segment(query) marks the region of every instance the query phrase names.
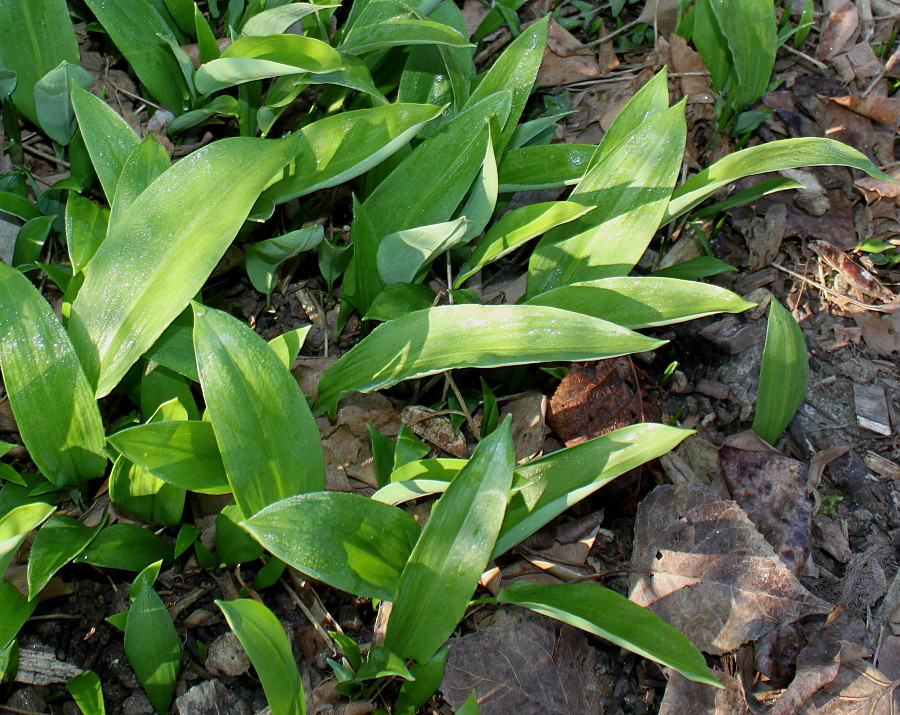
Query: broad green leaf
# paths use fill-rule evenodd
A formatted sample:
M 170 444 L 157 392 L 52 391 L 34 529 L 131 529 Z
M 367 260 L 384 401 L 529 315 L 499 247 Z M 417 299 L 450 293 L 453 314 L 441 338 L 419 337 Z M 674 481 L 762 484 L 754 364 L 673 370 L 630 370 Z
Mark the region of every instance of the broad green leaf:
M 395 232 L 384 237 L 378 245 L 376 262 L 378 272 L 385 284 L 402 283 L 412 283 L 423 268 L 427 266 L 438 256 L 466 239 L 469 223 L 464 216 L 453 221 L 418 227 Z
M 305 229 L 297 230 L 271 239 L 244 245 L 248 275 L 255 289 L 269 298 L 275 286 L 277 270 L 284 261 L 300 253 L 315 248 L 324 238 L 324 228 L 318 224 Z
M 47 520 L 55 511 L 55 507 L 48 504 L 38 502 L 15 507 L 3 515 L 0 519 L 0 580 L 6 571 L 8 565 L 17 550 L 31 530 L 35 529 Z
M 33 220 L 42 216 L 41 212 L 34 203 L 16 194 L 10 192 L 0 191 L 0 213 L 5 213 L 25 221 Z
M 107 460 L 103 453 L 104 429 L 98 408 L 78 357 L 68 336 L 45 299 L 22 273 L 4 264 L 0 264 L 0 364 L 9 401 L 21 435 L 31 457 L 44 476 L 57 486 L 81 486 L 89 479 L 102 475 Z
M 268 345 L 287 369 L 290 370 L 299 353 L 305 341 L 307 335 L 312 326 L 311 324 L 303 327 L 292 330 L 277 336 L 268 342 Z
M 718 286 L 669 278 L 643 277 L 611 278 L 573 284 L 545 292 L 526 302 L 532 305 L 543 305 L 585 314 L 615 323 L 634 330 L 686 321 L 720 312 L 738 313 L 755 306 L 734 293 Z
M 593 207 L 587 207 L 575 202 L 561 201 L 532 204 L 516 209 L 505 215 L 492 226 L 478 244 L 471 257 L 466 260 L 454 282 L 454 286 L 458 288 L 470 277 L 490 263 L 506 255 L 530 240 L 557 226 L 576 219 L 590 212 Z
M 240 105 L 236 98 L 226 95 L 219 95 L 210 100 L 204 107 L 186 112 L 170 123 L 167 130 L 170 136 L 176 134 L 198 125 L 217 114 L 235 117 L 239 117 Z
M 683 102 L 671 108 L 653 115 L 591 168 L 571 194 L 570 200 L 597 207 L 586 216 L 552 230 L 544 235 L 532 254 L 529 264 L 527 296 L 532 297 L 548 290 L 576 282 L 628 274 L 638 261 L 658 228 L 682 163 L 686 130 Z
M 92 75 L 78 65 L 63 61 L 39 80 L 34 87 L 34 103 L 38 123 L 46 135 L 61 145 L 68 145 L 76 129 L 76 125 L 70 97 L 70 89 L 73 81 L 86 90 L 92 86 L 94 80 Z
M 735 267 L 721 260 L 711 256 L 702 256 L 662 269 L 653 272 L 650 277 L 663 277 L 687 280 L 694 280 L 720 274 L 726 272 L 733 272 L 738 271 Z
M 187 308 L 172 321 L 162 334 L 145 354 L 146 358 L 194 381 L 199 381 L 193 345 L 193 317 L 191 309 Z
M 133 524 L 117 523 L 103 529 L 87 548 L 74 561 L 78 563 L 87 563 L 98 567 L 119 569 L 140 572 L 149 565 L 159 560 L 172 561 L 172 548 L 158 536 Z
M 512 150 L 505 154 L 499 168 L 499 191 L 506 192 L 542 189 L 575 184 L 582 180 L 597 149 L 594 145 L 561 143 L 562 144 L 528 146 Z
M 223 52 L 221 57 L 203 65 L 197 70 L 194 82 L 199 93 L 209 94 L 223 88 L 256 80 L 308 72 L 325 73 L 337 71 L 342 67 L 340 55 L 327 44 L 314 38 L 297 35 L 279 34 L 257 37 L 244 37 L 235 41 Z
M 728 155 L 694 176 L 674 191 L 662 222 L 666 224 L 685 213 L 724 186 L 743 177 L 768 172 L 808 166 L 837 165 L 857 168 L 876 178 L 893 181 L 891 177 L 883 173 L 862 153 L 844 144 L 831 139 L 815 137 L 804 137 L 760 144 Z
M 669 105 L 668 74 L 667 69 L 663 68 L 635 94 L 621 110 L 603 137 L 589 163 L 589 169 L 610 153 L 631 135 L 635 128 L 654 115 L 667 109 Z
M 84 269 L 94 254 L 106 235 L 109 218 L 109 209 L 100 206 L 96 203 L 72 191 L 69 195 L 66 205 L 65 214 L 65 229 L 67 246 L 74 271 L 78 272 Z
M 395 283 L 382 289 L 377 295 L 363 316 L 364 320 L 388 321 L 419 310 L 423 310 L 432 307 L 435 303 L 437 297 L 433 290 L 422 284 Z
M 446 471 L 446 479 L 431 479 L 415 478 L 389 483 L 375 492 L 371 497 L 376 501 L 395 506 L 412 500 L 443 493 L 459 469 Z
M 305 698 L 302 680 L 288 639 L 278 618 L 262 604 L 250 599 L 239 599 L 230 602 L 215 600 L 231 628 L 242 644 L 261 681 L 272 715 L 305 715 Z
M 218 58 L 222 55 L 219 47 L 214 33 L 206 19 L 194 2 L 194 24 L 200 58 L 202 63 L 206 63 Z
M 99 526 L 92 529 L 85 526 L 76 519 L 65 515 L 55 515 L 46 522 L 34 539 L 27 566 L 27 577 L 29 592 L 29 599 L 33 599 L 50 581 L 53 576 L 59 569 L 82 553 L 99 531 Z
M 805 189 L 805 184 L 779 176 L 770 178 L 760 180 L 748 188 L 733 194 L 723 200 L 707 206 L 694 212 L 694 217 L 698 219 L 715 218 L 718 214 L 736 206 L 741 206 L 752 203 L 760 198 L 769 194 L 790 189 Z
M 102 100 L 74 84 L 71 90 L 71 101 L 85 145 L 108 202 L 112 203 L 119 179 L 126 161 L 133 150 L 140 145 L 140 138 L 121 116 Z
M 177 116 L 187 109 L 189 91 L 178 63 L 165 38 L 170 38 L 177 43 L 177 39 L 151 0 L 84 0 L 151 95 Z
M 106 711 L 99 677 L 93 670 L 85 670 L 82 674 L 66 681 L 66 688 L 83 714 L 84 715 L 105 715 Z
M 484 232 L 494 213 L 496 207 L 499 191 L 497 166 L 495 155 L 494 142 L 489 132 L 489 139 L 486 146 L 484 159 L 481 169 L 476 177 L 465 204 L 459 209 L 459 216 L 466 219 L 468 223 L 461 241 L 467 243 Z
M 574 583 L 541 585 L 519 581 L 500 590 L 498 602 L 521 606 L 577 627 L 660 664 L 674 668 L 689 679 L 717 687 L 722 687 L 709 672 L 703 654 L 682 634 L 648 609 L 642 608 L 616 592 L 593 583 Z
M 260 558 L 263 553 L 263 547 L 243 528 L 239 524 L 243 516 L 235 503 L 231 503 L 222 509 L 216 518 L 216 555 L 220 565 L 231 566 L 254 561 Z
M 384 647 L 403 657 L 426 663 L 452 633 L 463 616 L 493 550 L 503 517 L 512 480 L 515 457 L 509 418 L 478 445 L 468 464 L 460 471 L 434 509 L 401 575 L 384 641 Z
M 503 121 L 508 116 L 511 96 L 510 92 L 499 92 L 475 104 L 446 125 L 441 131 L 418 146 L 378 185 L 363 205 L 373 224 L 376 236 L 381 237 L 397 231 L 439 223 L 450 219 L 463 200 L 482 164 L 489 135 L 489 124 L 493 116 Z
M 109 217 L 109 225 L 113 226 L 124 214 L 138 196 L 171 166 L 171 161 L 164 148 L 151 133 L 130 152 L 124 163 L 117 183 Z
M 301 2 L 295 2 L 265 10 L 255 15 L 246 22 L 241 31 L 244 36 L 254 36 L 277 35 L 285 32 L 293 25 L 308 15 L 324 9 L 335 9 L 340 4 L 313 4 Z
M 417 135 L 424 125 L 440 113 L 440 107 L 414 104 L 394 104 L 386 106 L 335 114 L 301 128 L 296 152 L 281 178 L 264 192 L 264 196 L 279 204 L 317 190 L 346 182 L 366 172 L 391 155 Z
M 513 490 L 493 555 L 495 557 L 511 549 L 571 506 L 592 493 L 616 477 L 648 461 L 668 452 L 693 432 L 657 424 L 636 424 L 609 433 L 576 446 L 555 452 L 517 468 Z
M 198 292 L 244 222 L 261 191 L 294 154 L 294 140 L 266 140 L 238 137 L 225 139 L 203 147 L 176 164 L 151 184 L 127 209 L 99 247 L 85 273 L 85 281 L 72 307 L 70 330 L 91 378 L 97 383 L 97 397 L 105 396 L 115 387 L 134 362 L 147 351 Z M 220 199 L 227 192 L 228 202 Z
M 173 526 L 181 522 L 186 496 L 185 489 L 166 482 L 124 457 L 119 457 L 115 461 L 109 477 L 109 496 L 113 503 L 147 523 Z
M 195 304 L 194 342 L 201 385 L 232 492 L 246 518 L 272 503 L 293 495 L 322 490 L 324 486 L 324 469 L 319 432 L 305 397 L 291 374 L 265 342 L 247 326 L 227 314 Z
M 793 317 L 777 300 L 773 299 L 770 304 L 765 345 L 761 365 L 755 417 L 751 429 L 763 439 L 773 445 L 790 422 L 806 396 L 809 377 L 809 364 L 806 345 L 802 330 Z
M 456 711 L 456 715 L 480 715 L 480 710 L 477 699 L 476 692 L 473 690 L 470 695 L 460 708 Z
M 16 239 L 12 263 L 15 267 L 34 266 L 39 259 L 48 235 L 57 217 L 50 215 L 31 219 L 20 228 Z
M 130 664 L 155 710 L 160 713 L 168 712 L 177 677 L 181 667 L 182 655 L 180 640 L 165 605 L 149 583 L 145 583 L 140 589 L 128 613 L 124 637 L 124 648 Z
M 3 40 L 0 44 L 0 67 L 15 72 L 16 84 L 11 96 L 17 108 L 33 122 L 38 122 L 35 108 L 34 89 L 39 80 L 64 61 L 77 65 L 79 61 L 77 41 L 65 0 L 3 0 L 0 4 L 0 27 L 5 28 Z
M 431 45 L 446 45 L 458 47 L 471 47 L 469 41 L 456 30 L 442 23 L 411 18 L 397 18 L 387 21 L 363 26 L 359 25 L 353 27 L 345 40 L 338 48 L 340 52 L 352 55 L 359 55 L 398 46 Z
M 375 83 L 368 65 L 364 60 L 351 55 L 340 53 L 342 68 L 326 73 L 312 73 L 298 79 L 304 87 L 319 84 L 332 84 L 368 94 L 372 99 L 372 103 L 377 106 L 388 105 L 388 101 Z
M 140 389 L 140 410 L 143 415 L 151 415 L 160 420 L 199 420 L 200 416 L 191 389 L 190 380 L 170 369 L 158 364 L 147 361 L 147 366 L 141 378 Z M 183 411 L 183 415 L 162 417 L 154 414 L 164 404 L 172 401 L 176 399 Z
M 356 596 L 389 600 L 393 598 L 402 571 L 421 531 L 414 519 L 400 509 L 354 494 L 338 492 L 319 492 L 295 496 L 273 504 L 241 524 L 272 554 L 305 574 Z
M 449 652 L 449 645 L 440 650 L 425 663 L 415 665 L 409 670 L 414 680 L 406 680 L 402 685 L 393 711 L 394 715 L 414 715 L 418 708 L 425 704 L 441 685 Z
M 350 233 L 350 244 L 352 248 L 352 256 L 345 274 L 341 299 L 341 314 L 347 314 L 354 308 L 362 315 L 366 314 L 377 296 L 384 290 L 385 284 L 378 269 L 378 245 L 379 237 L 365 208 L 353 195 L 352 201 L 353 220 Z
M 16 636 L 38 604 L 37 600 L 28 601 L 12 583 L 0 582 L 0 613 L 4 614 L 0 621 L 0 650 L 4 650 L 7 646 Z
M 542 60 L 547 42 L 549 15 L 524 30 L 507 48 L 481 80 L 471 95 L 466 106 L 471 106 L 498 91 L 512 91 L 512 100 L 510 113 L 504 124 L 502 136 L 497 139 L 495 148 L 498 156 L 502 154 L 518 123 L 529 97 Z
M 499 306 L 453 305 L 419 311 L 378 326 L 371 334 L 345 354 L 325 373 L 319 385 L 319 407 L 332 411 L 342 396 L 354 391 L 367 392 L 388 387 L 404 380 L 439 373 L 451 368 L 474 367 L 494 367 L 552 361 L 577 361 L 592 360 L 655 349 L 661 342 L 642 336 L 610 323 L 567 311 L 537 306 Z

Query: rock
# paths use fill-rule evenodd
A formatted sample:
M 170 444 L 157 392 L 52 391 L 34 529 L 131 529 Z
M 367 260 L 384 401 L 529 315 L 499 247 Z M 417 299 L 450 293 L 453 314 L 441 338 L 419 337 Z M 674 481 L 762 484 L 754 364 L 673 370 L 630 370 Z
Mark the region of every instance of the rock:
M 239 676 L 247 672 L 250 667 L 250 661 L 236 636 L 232 632 L 227 632 L 217 638 L 211 645 L 205 662 L 205 666 L 208 672 L 213 675 Z
M 154 709 L 149 700 L 143 691 L 134 691 L 122 704 L 122 711 L 123 715 L 153 715 Z
M 175 703 L 176 711 L 181 715 L 249 715 L 250 711 L 246 704 L 240 700 L 218 680 L 207 680 L 191 688 L 178 698 Z

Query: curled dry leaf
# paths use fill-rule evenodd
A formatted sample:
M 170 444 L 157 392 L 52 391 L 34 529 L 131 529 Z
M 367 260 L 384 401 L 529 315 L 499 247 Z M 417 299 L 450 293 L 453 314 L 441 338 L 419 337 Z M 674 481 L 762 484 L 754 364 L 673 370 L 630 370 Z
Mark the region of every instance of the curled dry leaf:
M 831 59 L 855 41 L 859 31 L 859 12 L 854 3 L 849 0 L 825 0 L 824 7 L 827 17 L 821 34 L 818 48 L 815 55 L 817 59 L 826 61 Z
M 505 614 L 496 625 L 487 626 L 472 634 L 453 639 L 441 689 L 446 700 L 455 708 L 460 708 L 474 688 L 482 712 L 492 715 L 560 715 L 595 712 L 599 694 L 599 682 L 596 676 L 597 656 L 582 632 L 564 625 L 557 636 L 557 627 L 550 620 L 530 618 L 516 622 L 513 614 Z
M 829 266 L 839 274 L 855 289 L 865 295 L 888 302 L 894 299 L 894 294 L 877 280 L 869 271 L 860 266 L 842 251 L 824 241 L 813 241 L 809 245 L 812 250 Z
M 863 96 L 853 95 L 838 97 L 831 97 L 830 100 L 868 118 L 886 125 L 896 127 L 900 121 L 900 101 L 893 98 L 874 95 Z
M 434 410 L 418 405 L 412 405 L 404 407 L 400 414 L 401 421 L 417 435 L 423 439 L 457 458 L 466 458 L 466 441 L 462 434 L 456 431 L 448 418 L 436 414 Z
M 537 454 L 542 450 L 547 428 L 545 423 L 546 403 L 546 398 L 541 392 L 529 392 L 505 403 L 500 415 L 500 421 L 508 415 L 512 415 L 512 430 L 517 462 Z
M 750 711 L 746 704 L 740 682 L 732 676 L 720 670 L 715 669 L 711 670 L 712 675 L 723 685 L 724 689 L 717 689 L 689 680 L 671 668 L 665 668 L 664 672 L 668 680 L 664 696 L 659 708 L 659 715 L 683 715 L 688 712 L 694 715 L 749 715 Z
M 812 503 L 808 496 L 807 469 L 803 463 L 784 456 L 752 432 L 747 431 L 728 437 L 720 450 L 720 474 L 731 496 L 741 507 L 792 573 L 799 575 L 808 557 L 812 514 Z
M 810 614 L 830 611 L 830 605 L 808 592 L 796 579 L 735 502 L 722 499 L 707 487 L 687 484 L 657 487 L 640 505 L 636 518 L 631 599 L 640 605 L 648 607 L 682 632 L 700 649 L 715 654 L 730 652 L 746 642 L 758 638 L 782 623 L 789 623 Z
M 565 29 L 555 21 L 550 21 L 549 35 L 542 62 L 536 81 L 537 85 L 545 87 L 559 86 L 599 77 L 601 73 L 599 64 L 592 50 L 584 45 Z

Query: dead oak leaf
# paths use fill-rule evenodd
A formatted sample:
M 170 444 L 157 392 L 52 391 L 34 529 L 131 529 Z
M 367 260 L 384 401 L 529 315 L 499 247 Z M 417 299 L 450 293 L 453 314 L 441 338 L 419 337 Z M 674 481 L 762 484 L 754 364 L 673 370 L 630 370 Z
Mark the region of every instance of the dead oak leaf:
M 536 79 L 536 84 L 545 87 L 560 86 L 584 80 L 594 79 L 600 76 L 601 68 L 592 50 L 585 46 L 557 22 L 551 21 L 549 28 L 548 40 L 541 66 Z
M 716 654 L 727 653 L 785 623 L 792 622 L 807 615 L 831 610 L 830 605 L 808 592 L 775 553 L 737 503 L 721 499 L 714 491 L 699 485 L 658 486 L 641 504 L 636 517 L 631 600 L 650 609 L 681 631 L 701 650 Z

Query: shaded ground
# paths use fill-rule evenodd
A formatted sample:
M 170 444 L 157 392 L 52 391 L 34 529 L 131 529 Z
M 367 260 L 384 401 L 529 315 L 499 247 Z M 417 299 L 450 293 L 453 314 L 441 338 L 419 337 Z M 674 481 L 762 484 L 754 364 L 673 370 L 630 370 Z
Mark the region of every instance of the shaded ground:
M 474 609 L 454 643 L 443 692 L 432 710 L 449 713 L 476 687 L 484 713 L 708 713 L 797 712 L 889 712 L 900 680 L 900 584 L 897 575 L 900 535 L 899 392 L 900 314 L 895 307 L 898 272 L 879 270 L 868 254 L 852 253 L 859 241 L 896 239 L 900 190 L 837 167 L 791 173 L 808 190 L 776 194 L 729 212 L 723 222 L 676 226 L 645 258 L 641 267 L 667 266 L 703 253 L 700 231 L 709 236 L 712 253 L 739 269 L 712 279 L 760 305 L 742 316 L 712 317 L 655 332 L 671 342 L 656 353 L 585 372 L 574 369 L 565 384 L 537 370 L 499 372 L 491 382 L 508 388 L 500 407 L 513 414 L 520 458 L 642 419 L 673 420 L 698 432 L 671 454 L 588 498 L 499 562 L 487 587 L 525 575 L 536 581 L 594 580 L 657 608 L 706 652 L 727 688 L 717 694 L 576 630 L 494 607 Z M 848 142 L 890 172 L 898 163 L 894 147 L 900 102 L 890 97 L 900 76 L 892 50 L 896 23 L 877 2 L 827 2 L 801 51 L 781 50 L 774 77 L 780 83 L 761 102 L 773 112 L 747 143 L 802 136 L 827 136 Z M 622 38 L 585 49 L 584 24 L 575 5 L 565 7 L 572 33 L 554 24 L 539 82 L 545 96 L 575 111 L 558 132 L 557 141 L 596 143 L 626 100 L 664 64 L 670 65 L 672 95 L 688 97 L 689 137 L 685 175 L 734 150 L 734 142 L 715 133 L 712 93 L 701 61 L 660 15 L 657 41 L 623 49 Z M 23 660 L 39 673 L 22 670 L 5 703 L 10 712 L 78 712 L 59 684 L 77 669 L 92 668 L 101 676 L 109 712 L 136 715 L 152 711 L 124 657 L 121 635 L 103 618 L 125 609 L 130 576 L 73 566 L 61 571 L 63 595 L 44 601 L 21 635 Z M 212 601 L 254 586 L 251 567 L 208 573 L 192 559 L 160 576 L 161 591 L 182 636 L 186 664 L 176 692 L 176 713 L 214 712 L 191 703 L 219 702 L 220 713 L 257 713 L 266 700 Z M 377 641 L 380 626 L 371 605 L 288 575 L 259 594 L 285 624 L 309 688 L 311 712 L 362 715 L 390 702 L 340 703 L 324 659 L 333 655 L 326 631 L 337 626 L 362 643 Z M 375 483 L 365 421 L 393 436 L 405 422 L 445 456 L 472 450 L 472 436 L 454 437 L 438 419 L 423 420 L 408 407 L 428 404 L 447 387 L 440 379 L 392 394 L 349 398 L 333 423 L 321 418 L 330 488 L 370 493 Z M 226 304 L 268 337 L 308 323 L 313 326 L 294 374 L 309 393 L 324 366 L 359 337 L 351 321 L 337 345 L 327 343 L 336 315 L 312 265 L 298 259 L 286 265 L 270 311 L 226 258 L 216 275 Z M 775 453 L 736 436 L 752 419 L 768 302 L 774 297 L 790 308 L 804 331 L 812 371 L 807 399 Z M 85 45 L 85 65 L 97 73 L 127 120 L 148 130 L 147 115 L 131 79 Z M 513 253 L 480 287 L 485 301 L 515 301 L 524 287 L 522 257 Z M 33 172 L 49 184 L 66 176 L 38 157 L 49 148 L 32 136 Z M 220 503 L 197 499 L 191 505 L 196 524 L 207 531 Z M 511 40 L 505 28 L 486 38 L 480 56 L 485 63 Z M 347 198 L 336 192 L 321 198 L 323 214 Z M 539 1 L 522 8 L 524 21 L 551 7 Z M 476 26 L 481 5 L 467 0 L 466 11 Z M 673 361 L 679 364 L 663 390 L 656 387 Z M 339 234 L 348 228 L 336 219 L 328 228 Z

